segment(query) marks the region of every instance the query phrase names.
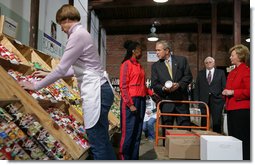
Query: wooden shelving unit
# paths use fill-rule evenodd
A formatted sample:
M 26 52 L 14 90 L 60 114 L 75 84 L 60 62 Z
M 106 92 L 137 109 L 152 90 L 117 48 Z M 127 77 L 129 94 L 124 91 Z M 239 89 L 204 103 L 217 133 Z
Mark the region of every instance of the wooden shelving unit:
M 15 95 L 20 101 L 22 103 L 24 112 L 31 114 L 37 118 L 40 123 L 55 139 L 59 141 L 70 154 L 74 160 L 81 159 L 85 159 L 88 155 L 88 148 L 85 149 L 74 141 L 61 127 L 56 127 L 56 123 L 44 109 L 42 105 L 46 104 L 50 105 L 49 102 L 40 103 L 35 99 L 17 83 L 17 81 L 12 78 L 7 72 L 10 69 L 14 69 L 12 70 L 18 71 L 24 74 L 28 74 L 32 73 L 32 68 L 30 64 L 26 58 L 29 58 L 36 61 L 41 60 L 38 58 L 34 58 L 37 56 L 30 50 L 26 55 L 26 57 L 22 58 L 22 54 L 9 42 L 6 37 L 2 36 L 2 40 L 0 40 L 1 44 L 5 45 L 5 44 L 9 46 L 15 54 L 19 54 L 19 58 L 23 61 L 19 65 L 15 65 L 4 59 L 0 58 L 0 82 L 1 86 L 0 91 L 0 100 L 12 100 Z M 63 106 L 63 103 L 58 103 L 58 107 Z M 69 105 L 65 108 L 69 110 Z M 0 103 L 3 104 L 3 101 Z
M 58 127 L 54 121 L 45 110 L 48 106 L 53 106 L 63 109 L 67 114 L 71 114 L 78 122 L 83 123 L 82 113 L 78 112 L 72 104 L 66 100 L 62 102 L 53 103 L 47 100 L 41 100 L 39 101 L 34 98 L 25 90 L 6 72 L 10 69 L 21 72 L 25 75 L 29 75 L 36 69 L 33 67 L 33 63 L 39 63 L 43 69 L 51 71 L 58 63 L 60 59 L 55 59 L 43 53 L 28 46 L 23 45 L 10 38 L 1 34 L 0 37 L 0 43 L 13 53 L 18 56 L 21 61 L 19 65 L 12 64 L 11 62 L 4 59 L 0 57 L 0 82 L 1 86 L 0 91 L 0 100 L 13 99 L 14 95 L 19 99 L 23 106 L 25 112 L 31 114 L 37 118 L 44 128 L 48 130 L 50 134 L 60 142 L 70 154 L 74 160 L 81 159 L 85 159 L 88 155 L 88 148 L 85 149 L 79 145 L 60 127 Z M 119 119 L 110 111 L 109 114 L 109 134 L 111 135 L 118 131 L 120 123 Z M 73 94 L 80 98 L 79 93 L 73 91 L 69 84 L 63 80 L 60 80 L 71 92 Z

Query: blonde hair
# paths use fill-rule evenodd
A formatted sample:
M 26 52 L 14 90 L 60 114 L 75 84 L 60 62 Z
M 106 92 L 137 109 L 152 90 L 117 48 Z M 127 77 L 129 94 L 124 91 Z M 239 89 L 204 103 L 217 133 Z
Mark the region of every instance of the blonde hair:
M 247 59 L 250 53 L 248 47 L 245 46 L 241 44 L 237 44 L 239 45 L 236 45 L 229 49 L 229 53 L 231 54 L 233 50 L 234 51 L 235 50 L 237 55 L 241 62 L 246 62 Z
M 56 15 L 56 21 L 59 25 L 60 23 L 60 22 L 67 19 L 71 20 L 80 21 L 81 18 L 80 15 L 79 11 L 73 6 L 68 4 L 63 5 L 57 12 Z

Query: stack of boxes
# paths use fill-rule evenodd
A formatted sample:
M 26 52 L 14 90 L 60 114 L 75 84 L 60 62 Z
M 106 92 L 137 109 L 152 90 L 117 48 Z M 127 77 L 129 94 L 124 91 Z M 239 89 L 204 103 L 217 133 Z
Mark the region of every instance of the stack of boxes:
M 215 132 L 210 131 L 194 130 L 190 131 L 186 130 L 166 130 L 166 134 L 165 149 L 166 155 L 169 159 L 173 159 L 204 160 L 242 160 L 242 141 L 239 140 L 231 136 L 223 136 Z

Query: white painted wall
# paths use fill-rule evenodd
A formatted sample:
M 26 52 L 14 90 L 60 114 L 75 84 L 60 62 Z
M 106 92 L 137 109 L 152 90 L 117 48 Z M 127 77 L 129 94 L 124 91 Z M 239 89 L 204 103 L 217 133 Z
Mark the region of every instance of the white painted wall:
M 16 37 L 16 39 L 23 43 L 23 44 L 28 45 L 29 43 L 29 29 L 30 11 L 30 6 L 31 0 L 1 0 L 0 3 L 1 14 L 11 19 L 17 23 L 18 23 Z
M 53 0 L 55 1 L 49 0 L 42 0 L 40 1 L 39 22 L 39 30 L 49 35 L 50 35 L 51 29 L 51 21 L 55 22 L 57 25 L 57 38 L 56 40 L 62 44 L 65 45 L 66 41 L 67 38 L 65 33 L 61 31 L 61 27 L 56 23 L 55 18 L 56 13 L 59 8 L 64 4 L 70 3 L 67 1 L 69 0 Z M 40 42 L 40 41 L 41 40 L 37 41 Z
M 81 23 L 87 30 L 87 23 L 88 7 L 88 0 L 74 0 L 74 5 L 78 10 L 80 12 L 81 18 Z
M 65 48 L 67 39 L 67 35 L 63 32 L 62 31 L 60 25 L 58 25 L 55 19 L 56 13 L 61 6 L 65 4 L 68 4 L 70 2 L 67 0 L 53 0 L 55 1 L 49 0 L 41 0 L 40 3 L 40 9 L 39 13 L 40 17 L 39 22 L 39 29 L 41 30 L 41 34 L 38 35 L 41 39 L 38 39 L 38 46 L 41 50 L 50 54 L 53 56 L 62 56 L 63 52 Z M 50 44 L 45 44 L 45 39 L 44 35 L 46 34 L 50 36 L 51 32 L 51 23 L 53 22 L 57 24 L 57 30 L 56 39 L 57 42 L 61 43 L 62 51 L 59 51 L 59 47 L 57 45 L 55 50 L 55 47 L 54 50 L 48 45 L 52 45 Z M 87 28 L 87 21 L 88 1 L 86 0 L 75 0 L 73 5 L 77 8 L 80 13 L 81 17 L 81 22 L 84 27 Z
M 1 0 L 0 4 L 1 3 L 10 9 L 18 15 L 19 15 L 24 19 L 28 21 L 30 20 L 30 8 L 31 0 Z

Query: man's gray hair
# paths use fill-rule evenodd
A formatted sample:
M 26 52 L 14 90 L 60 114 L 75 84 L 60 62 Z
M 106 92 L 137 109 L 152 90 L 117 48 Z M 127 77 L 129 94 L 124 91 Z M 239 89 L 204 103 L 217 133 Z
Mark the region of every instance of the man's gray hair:
M 157 45 L 158 44 L 162 44 L 164 49 L 169 49 L 170 53 L 172 54 L 173 53 L 171 44 L 167 41 L 165 40 L 159 40 L 161 41 L 157 41 L 156 44 Z
M 208 61 L 209 60 L 214 62 L 212 63 L 215 63 L 215 59 L 213 57 L 209 56 L 205 58 L 204 62 Z

